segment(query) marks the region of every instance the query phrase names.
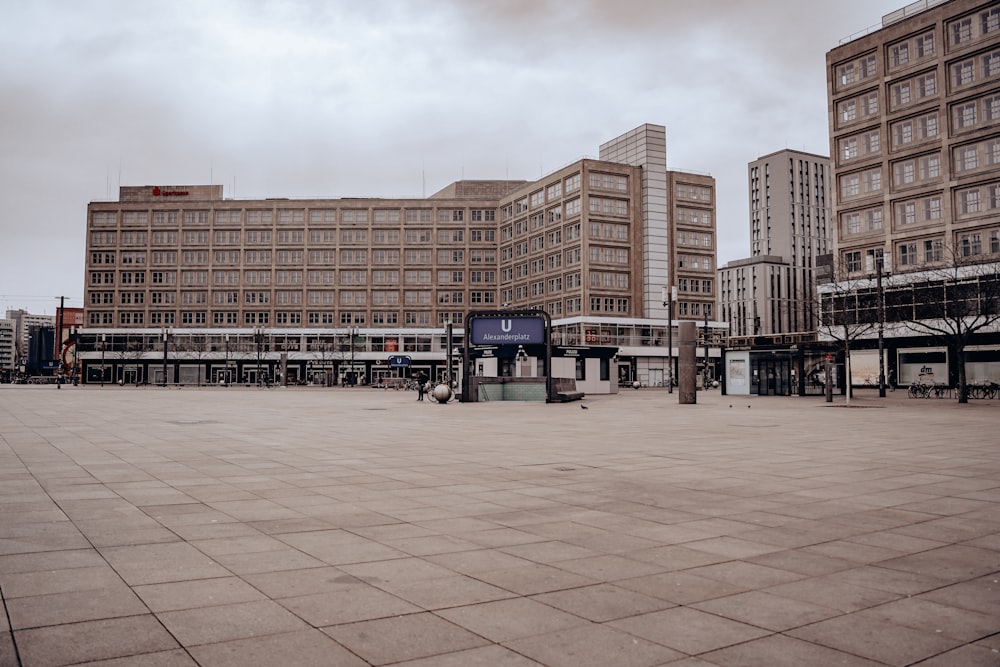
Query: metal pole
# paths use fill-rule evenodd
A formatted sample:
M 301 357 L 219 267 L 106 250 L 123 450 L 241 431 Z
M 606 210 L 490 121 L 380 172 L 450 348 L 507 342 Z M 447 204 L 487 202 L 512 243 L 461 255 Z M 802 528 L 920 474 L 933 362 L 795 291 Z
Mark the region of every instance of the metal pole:
M 453 385 L 452 380 L 452 370 L 453 366 L 452 357 L 453 333 L 453 324 L 450 319 L 449 319 L 446 325 L 447 364 L 446 378 L 445 379 L 450 389 Z
M 227 332 L 224 337 L 225 339 L 225 351 L 226 355 L 225 360 L 224 381 L 224 385 L 228 387 L 230 380 L 230 370 L 229 353 L 230 355 L 229 344 L 230 336 Z
M 705 363 L 703 375 L 703 389 L 707 390 L 709 387 L 709 338 L 708 319 L 708 315 L 706 311 L 704 322 L 704 341 Z
M 879 397 L 885 398 L 886 394 L 886 389 L 884 361 L 884 339 L 885 307 L 882 278 L 883 276 L 883 259 L 879 258 L 876 263 L 877 271 L 877 284 L 879 316 L 878 331 L 879 382 Z
M 166 388 L 167 380 L 167 371 L 168 349 L 168 329 L 163 329 L 163 358 L 162 362 L 163 370 L 162 386 Z
M 106 338 L 106 334 L 101 333 L 101 353 L 102 351 L 101 360 L 101 387 L 105 386 L 104 385 L 104 380 L 106 371 L 105 362 Z
M 672 334 L 673 328 L 673 319 L 672 312 L 673 300 L 676 295 L 676 287 L 671 286 L 662 288 L 662 292 L 664 304 L 667 308 L 667 329 L 668 351 L 668 371 L 667 375 L 668 393 L 673 394 L 673 360 L 672 356 L 673 348 L 673 338 Z

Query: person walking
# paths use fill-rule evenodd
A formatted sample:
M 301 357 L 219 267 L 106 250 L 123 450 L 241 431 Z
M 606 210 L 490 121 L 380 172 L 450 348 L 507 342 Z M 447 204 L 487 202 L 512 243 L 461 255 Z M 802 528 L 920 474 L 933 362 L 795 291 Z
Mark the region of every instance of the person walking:
M 887 381 L 890 389 L 893 393 L 896 389 L 897 385 L 896 381 L 895 372 L 893 369 L 889 369 L 887 376 Z
M 418 401 L 424 401 L 425 387 L 429 378 L 422 370 L 417 378 L 418 390 Z

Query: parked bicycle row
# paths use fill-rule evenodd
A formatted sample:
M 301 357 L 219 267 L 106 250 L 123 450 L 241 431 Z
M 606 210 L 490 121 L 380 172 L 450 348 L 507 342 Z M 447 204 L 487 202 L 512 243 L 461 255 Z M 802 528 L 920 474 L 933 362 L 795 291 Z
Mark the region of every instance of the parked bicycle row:
M 958 386 L 942 384 L 926 384 L 917 382 L 909 385 L 907 392 L 908 398 L 954 398 L 958 396 Z M 967 385 L 968 399 L 995 399 L 1000 397 L 1000 384 L 992 382 L 988 383 L 973 383 Z

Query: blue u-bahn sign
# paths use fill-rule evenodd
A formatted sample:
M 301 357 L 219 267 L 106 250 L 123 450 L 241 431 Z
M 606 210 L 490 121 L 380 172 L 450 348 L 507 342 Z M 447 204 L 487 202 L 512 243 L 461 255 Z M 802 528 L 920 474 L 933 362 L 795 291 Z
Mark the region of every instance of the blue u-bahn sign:
M 471 332 L 470 341 L 472 345 L 516 345 L 545 344 L 545 320 L 541 317 L 511 317 L 475 317 L 471 319 Z
M 390 368 L 406 368 L 410 366 L 411 358 L 405 355 L 393 355 L 388 358 L 388 364 Z

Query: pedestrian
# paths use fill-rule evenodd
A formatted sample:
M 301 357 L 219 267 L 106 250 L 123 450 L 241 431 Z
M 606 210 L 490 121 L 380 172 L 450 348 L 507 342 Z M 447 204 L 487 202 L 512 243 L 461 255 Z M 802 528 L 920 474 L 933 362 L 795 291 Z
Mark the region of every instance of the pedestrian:
M 887 376 L 888 384 L 890 388 L 890 391 L 895 392 L 897 385 L 896 381 L 895 372 L 893 369 L 890 369 Z
M 418 397 L 417 401 L 424 401 L 425 388 L 427 383 L 429 379 L 427 375 L 422 371 L 418 375 L 417 381 Z

